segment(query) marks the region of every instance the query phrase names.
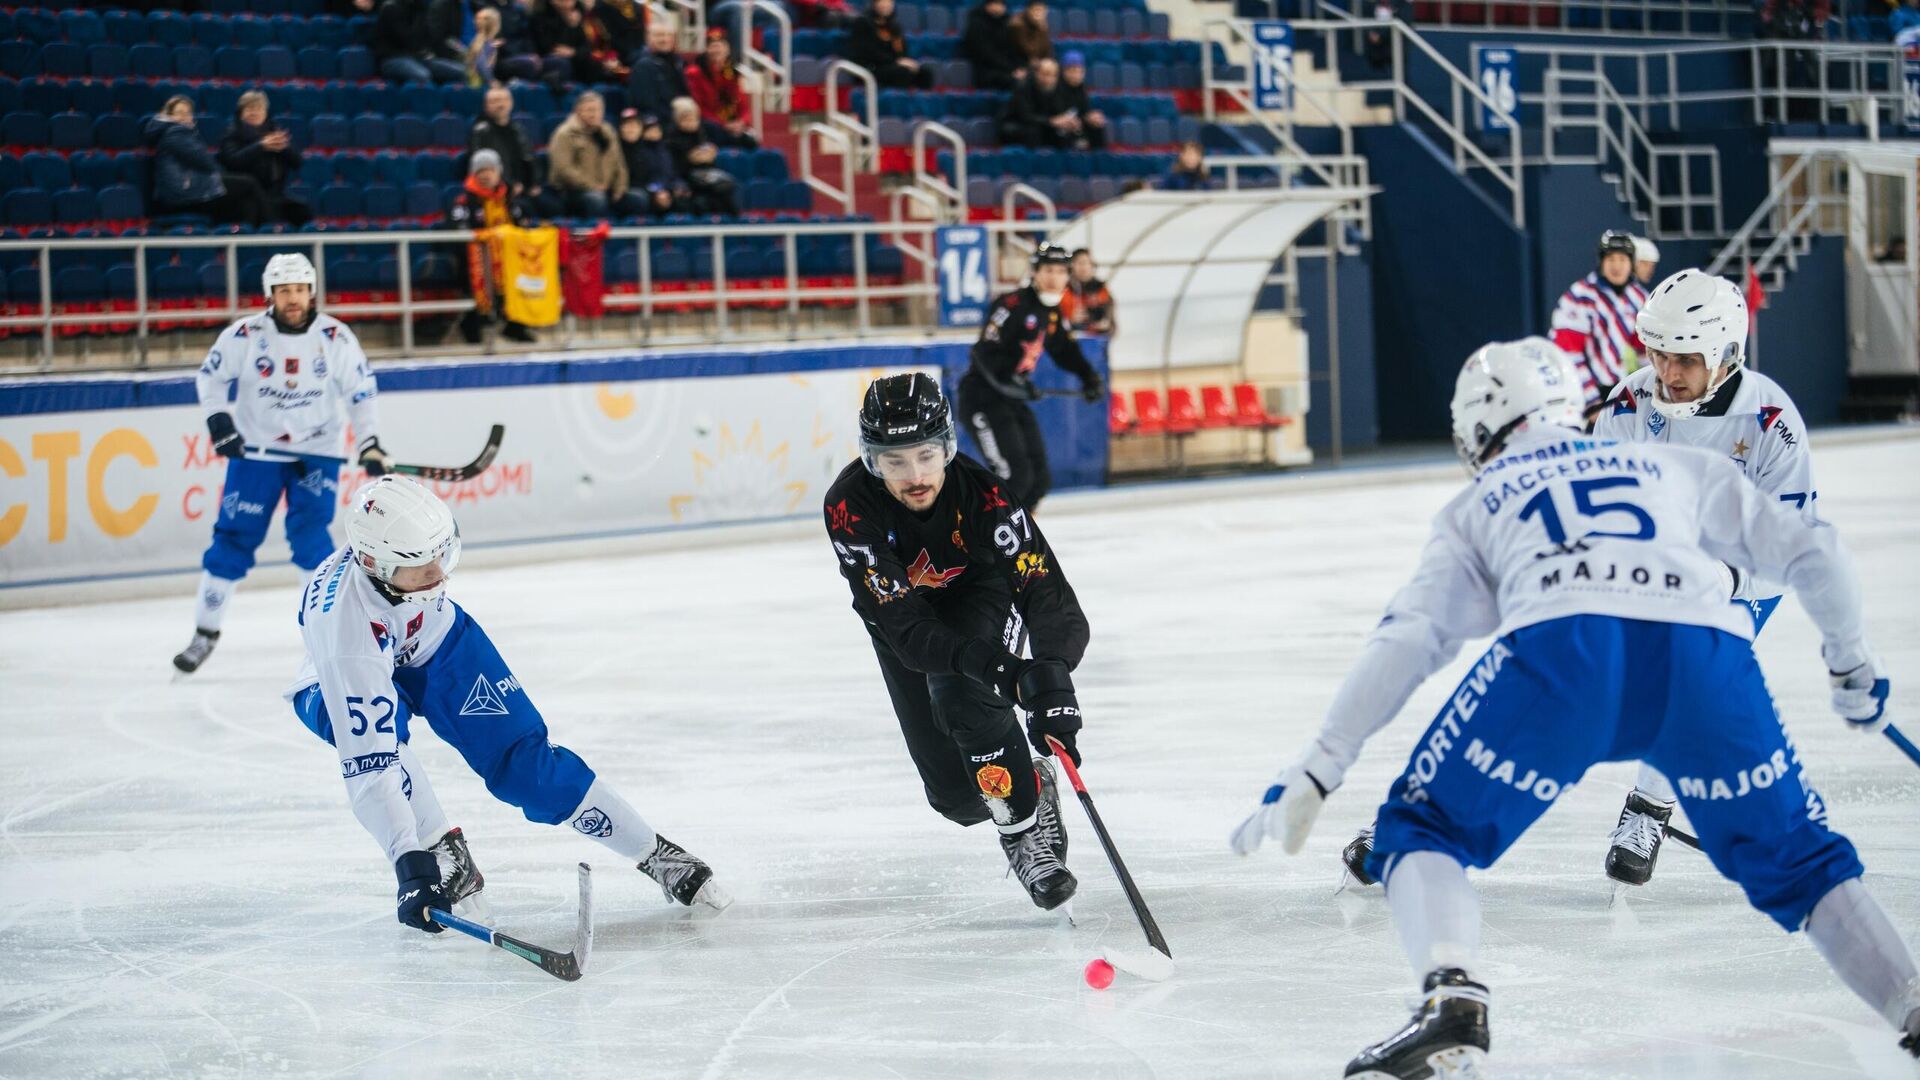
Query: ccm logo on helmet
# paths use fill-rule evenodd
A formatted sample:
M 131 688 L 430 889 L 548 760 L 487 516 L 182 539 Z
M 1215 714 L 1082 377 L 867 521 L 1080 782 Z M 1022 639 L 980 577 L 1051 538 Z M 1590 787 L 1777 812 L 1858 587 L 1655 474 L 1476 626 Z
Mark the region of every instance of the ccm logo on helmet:
M 919 424 L 896 427 L 891 427 L 887 429 L 887 434 L 890 435 L 910 434 L 920 430 Z

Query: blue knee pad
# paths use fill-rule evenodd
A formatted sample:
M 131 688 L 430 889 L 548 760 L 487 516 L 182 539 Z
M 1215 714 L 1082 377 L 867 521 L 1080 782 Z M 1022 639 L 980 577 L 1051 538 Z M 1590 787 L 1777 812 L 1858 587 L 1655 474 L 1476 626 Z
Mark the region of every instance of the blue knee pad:
M 214 576 L 227 580 L 240 580 L 254 566 L 256 550 L 265 537 L 273 514 L 283 492 L 293 479 L 298 466 L 288 463 L 235 459 L 228 462 L 220 512 L 215 522 L 213 540 L 203 557 L 202 568 Z
M 310 573 L 336 549 L 329 531 L 338 501 L 337 469 L 333 466 L 302 463 L 294 466 L 285 490 L 287 502 L 285 528 L 294 563 Z
M 436 734 L 455 748 L 496 798 L 520 808 L 530 821 L 547 824 L 563 823 L 579 806 L 595 774 L 576 753 L 550 742 L 545 722 L 478 623 L 456 606 L 455 621 L 433 657 L 420 667 L 399 667 L 394 672 L 394 684 L 413 713 L 425 717 Z

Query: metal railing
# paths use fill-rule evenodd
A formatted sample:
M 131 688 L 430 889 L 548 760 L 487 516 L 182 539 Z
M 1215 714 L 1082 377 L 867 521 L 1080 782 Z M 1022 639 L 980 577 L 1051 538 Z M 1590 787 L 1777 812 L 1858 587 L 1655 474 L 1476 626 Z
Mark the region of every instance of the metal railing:
M 1766 287 L 1776 290 L 1784 284 L 1785 273 L 1797 268 L 1798 256 L 1806 252 L 1813 235 L 1841 235 L 1845 230 L 1848 205 L 1846 154 L 1835 150 L 1803 145 L 1770 154 L 1771 184 L 1767 195 L 1707 267 L 1706 272 L 1717 276 L 1750 265 Z
M 879 104 L 878 85 L 874 76 L 864 67 L 844 59 L 835 59 L 826 69 L 824 91 L 827 123 L 845 131 L 850 137 L 859 171 L 878 173 L 878 114 Z M 842 109 L 839 104 L 840 77 L 843 72 L 864 85 L 864 116 Z
M 1750 34 L 1755 23 L 1755 5 L 1745 0 L 1525 0 L 1478 2 L 1472 0 L 1444 0 L 1432 6 L 1438 9 L 1438 18 L 1420 20 L 1422 25 L 1449 28 L 1492 29 L 1504 34 L 1527 31 L 1679 37 L 1721 37 Z M 1569 25 L 1568 16 L 1575 11 L 1583 12 L 1582 22 L 1593 25 Z M 1279 19 L 1279 0 L 1264 0 Z
M 0 330 L 34 333 L 0 341 L 0 374 L 57 371 L 63 329 L 100 330 L 92 340 L 127 358 L 85 364 L 89 371 L 193 366 L 204 356 L 204 337 L 219 325 L 263 309 L 255 281 L 239 280 L 242 254 L 307 253 L 316 266 L 321 309 L 350 323 L 364 319 L 396 319 L 394 344 L 383 345 L 363 328 L 360 336 L 370 355 L 387 358 L 474 354 L 475 346 L 438 346 L 416 341 L 414 322 L 420 316 L 465 314 L 475 308 L 463 281 L 452 298 L 424 298 L 413 277 L 413 259 L 427 249 L 464 251 L 474 233 L 410 229 L 393 232 L 0 240 L 0 252 L 29 252 L 39 264 L 37 311 L 0 316 Z M 839 338 L 935 329 L 937 303 L 933 234 L 939 222 L 872 222 L 612 227 L 608 247 L 633 242 L 637 255 L 637 291 L 611 291 L 603 298 L 608 314 L 595 329 L 615 332 L 622 318 L 633 320 L 616 341 L 648 345 Z M 54 295 L 52 265 L 57 258 L 125 252 L 134 268 L 134 298 L 127 310 L 103 310 L 101 303 L 74 304 Z M 152 257 L 216 251 L 225 259 L 225 292 L 217 304 L 177 308 L 158 306 L 149 267 Z M 369 295 L 391 294 L 391 298 L 346 301 L 328 283 L 329 251 L 392 248 L 398 265 L 394 289 L 367 291 Z M 699 282 L 660 289 L 652 240 L 707 247 L 713 272 Z M 852 241 L 852 273 L 826 276 L 833 284 L 800 273 L 799 241 L 810 236 Z M 784 246 L 781 271 L 750 281 L 727 279 L 727 248 L 745 242 Z M 910 238 L 912 258 L 898 281 L 877 282 L 867 262 L 868 240 Z M 1050 213 L 1046 220 L 979 222 L 1001 251 L 1030 252 L 1033 236 L 1059 224 Z M 580 321 L 569 315 L 537 348 L 606 347 L 608 339 L 583 340 Z M 689 333 L 664 333 L 660 316 L 667 311 L 703 314 L 710 322 Z M 803 315 L 824 305 L 852 308 L 852 324 L 804 326 Z M 998 291 L 1016 286 L 1019 278 L 999 273 L 1000 259 L 989 259 L 990 288 Z M 885 325 L 875 323 L 873 305 L 900 304 L 903 318 Z M 155 363 L 154 351 L 164 343 L 177 351 L 186 342 L 177 362 Z M 195 338 L 162 337 L 162 325 L 182 327 Z M 22 363 L 11 350 L 25 342 Z M 16 295 L 16 310 L 29 303 Z M 479 351 L 494 352 L 491 339 Z
M 715 18 L 721 18 L 730 13 L 736 15 L 737 23 L 739 61 L 737 65 L 741 70 L 758 72 L 764 79 L 762 93 L 768 98 L 764 107 L 781 112 L 790 110 L 792 79 L 792 18 L 783 6 L 770 0 L 728 0 L 715 8 Z M 755 15 L 766 15 L 773 29 L 773 53 L 766 52 L 755 43 Z M 694 48 L 695 53 L 704 47 L 703 43 Z
M 802 130 L 799 137 L 800 175 L 809 188 L 838 203 L 848 215 L 854 214 L 856 205 L 854 173 L 856 156 L 851 135 L 844 129 L 817 122 L 809 122 Z M 828 147 L 837 150 L 840 161 L 841 187 L 836 187 L 824 178 L 816 175 L 813 166 L 815 140 Z
M 911 144 L 913 179 L 913 188 L 926 193 L 934 201 L 937 218 L 952 222 L 964 220 L 967 216 L 967 191 L 968 185 L 967 146 L 963 137 L 951 127 L 932 120 L 921 120 L 914 127 Z M 952 148 L 954 175 L 950 181 L 936 170 L 928 169 L 929 140 L 934 138 L 944 141 Z
M 1648 234 L 1659 239 L 1689 239 L 1724 236 L 1721 209 L 1721 171 L 1718 150 L 1713 146 L 1655 144 L 1603 73 L 1561 72 L 1549 74 L 1545 104 L 1545 157 L 1549 164 L 1597 163 L 1604 174 L 1611 169 L 1618 193 L 1631 211 L 1645 217 Z M 1562 152 L 1560 146 L 1564 136 L 1583 131 L 1593 139 L 1591 152 Z M 1591 86 L 1588 94 L 1570 95 L 1564 91 L 1566 84 Z

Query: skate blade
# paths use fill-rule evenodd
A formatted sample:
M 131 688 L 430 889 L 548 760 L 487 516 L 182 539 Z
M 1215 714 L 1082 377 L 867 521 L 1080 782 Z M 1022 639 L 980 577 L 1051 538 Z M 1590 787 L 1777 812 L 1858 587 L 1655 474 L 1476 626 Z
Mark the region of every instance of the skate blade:
M 694 895 L 695 904 L 703 904 L 716 911 L 723 911 L 734 903 L 734 896 L 710 877 Z
M 1487 1080 L 1491 1076 L 1486 1067 L 1487 1053 L 1477 1047 L 1457 1046 L 1438 1051 L 1428 1057 L 1426 1062 L 1431 1080 Z M 1375 1069 L 1347 1076 L 1344 1080 L 1401 1080 L 1396 1074 Z
M 1138 951 L 1125 951 L 1110 949 L 1103 954 L 1103 958 L 1117 970 L 1150 981 L 1159 982 L 1168 980 L 1175 970 L 1170 956 L 1151 947 Z
M 1077 926 L 1077 920 L 1075 919 L 1072 900 L 1070 898 L 1052 910 L 1060 917 L 1068 927 Z

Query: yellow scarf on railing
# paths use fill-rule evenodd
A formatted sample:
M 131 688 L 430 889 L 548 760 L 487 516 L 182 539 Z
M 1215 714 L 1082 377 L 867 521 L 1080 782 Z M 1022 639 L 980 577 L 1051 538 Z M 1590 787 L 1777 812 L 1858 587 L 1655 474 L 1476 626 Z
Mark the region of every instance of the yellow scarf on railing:
M 500 226 L 493 230 L 500 255 L 498 286 L 503 297 L 503 315 L 510 321 L 533 327 L 548 327 L 559 322 L 562 306 L 559 273 L 558 231 L 553 227 L 527 229 L 511 226 Z

